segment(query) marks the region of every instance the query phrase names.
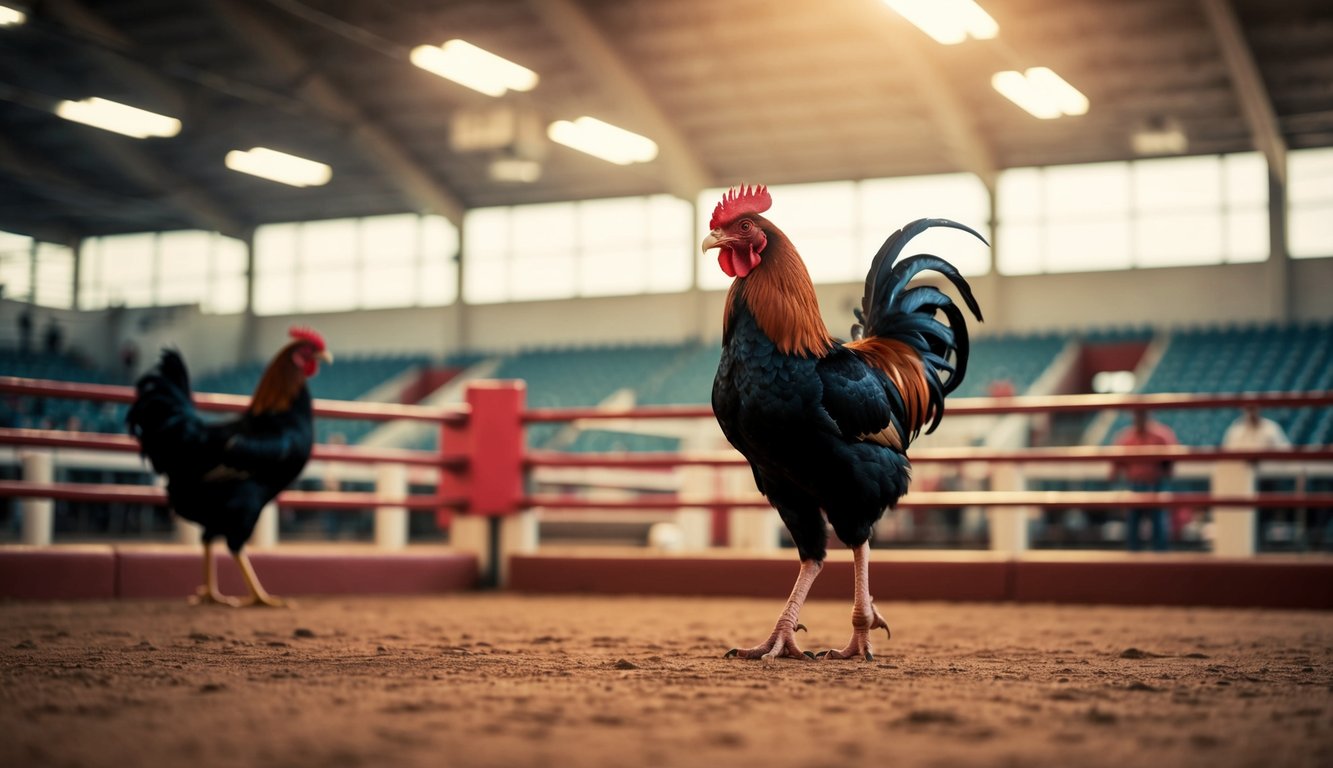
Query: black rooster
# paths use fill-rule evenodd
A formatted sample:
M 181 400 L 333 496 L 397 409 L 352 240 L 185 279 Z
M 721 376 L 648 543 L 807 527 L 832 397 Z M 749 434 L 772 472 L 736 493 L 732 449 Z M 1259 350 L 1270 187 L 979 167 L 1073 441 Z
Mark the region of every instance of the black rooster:
M 200 418 L 193 403 L 187 369 L 179 353 L 165 349 L 158 364 L 136 382 L 137 396 L 127 415 L 127 426 L 156 472 L 166 476 L 168 501 L 178 515 L 203 527 L 204 581 L 194 600 L 237 606 L 246 604 L 283 605 L 283 601 L 265 592 L 243 550 L 265 505 L 297 477 L 309 459 L 313 445 L 312 401 L 305 381 L 317 373 L 319 361 L 333 362 L 321 335 L 307 328 L 292 328 L 292 340 L 268 363 L 247 410 L 240 417 L 212 424 Z M 217 538 L 223 536 L 251 591 L 248 603 L 220 594 L 211 547 Z
M 869 590 L 868 557 L 872 525 L 907 491 L 910 478 L 906 449 L 924 426 L 933 431 L 944 411 L 944 397 L 962 383 L 969 350 L 964 314 L 948 295 L 929 285 L 906 287 L 924 269 L 941 273 L 955 286 L 976 318 L 982 316 L 966 282 L 951 264 L 937 257 L 918 255 L 893 264 L 908 240 L 930 227 L 950 227 L 981 235 L 945 218 L 917 220 L 890 236 L 872 260 L 859 317 L 866 327 L 854 326 L 852 342 L 835 341 L 823 324 L 812 281 L 796 249 L 780 229 L 759 214 L 771 207 L 771 197 L 763 186 L 729 191 L 715 209 L 702 249 L 720 248 L 720 267 L 734 279 L 725 306 L 722 358 L 714 381 L 712 404 L 725 436 L 750 462 L 758 488 L 776 508 L 795 541 L 802 562 L 796 584 L 771 636 L 760 646 L 728 652 L 745 658 L 814 657 L 795 643 L 801 607 L 826 558 L 826 518 L 840 540 L 853 549 L 855 574 L 852 639 L 845 648 L 819 654 L 831 658 L 872 657 L 869 631 L 889 627 L 874 606 Z

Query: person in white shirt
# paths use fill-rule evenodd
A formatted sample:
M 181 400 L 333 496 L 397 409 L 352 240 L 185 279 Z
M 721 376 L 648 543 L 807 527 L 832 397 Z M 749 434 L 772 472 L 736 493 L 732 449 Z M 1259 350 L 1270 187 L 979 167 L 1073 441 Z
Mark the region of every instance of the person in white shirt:
M 1292 445 L 1281 426 L 1271 419 L 1262 417 L 1256 405 L 1246 405 L 1239 417 L 1226 430 L 1222 442 L 1224 448 L 1246 450 L 1286 449 Z M 1292 510 L 1262 509 L 1257 517 L 1259 539 L 1288 540 L 1295 534 Z M 1259 480 L 1256 476 L 1256 491 L 1272 490 L 1272 481 Z
M 1223 437 L 1222 446 L 1226 448 L 1256 450 L 1283 448 L 1290 447 L 1291 443 L 1281 426 L 1272 420 L 1261 416 L 1258 407 L 1254 405 L 1246 405 L 1241 415 L 1229 426 Z

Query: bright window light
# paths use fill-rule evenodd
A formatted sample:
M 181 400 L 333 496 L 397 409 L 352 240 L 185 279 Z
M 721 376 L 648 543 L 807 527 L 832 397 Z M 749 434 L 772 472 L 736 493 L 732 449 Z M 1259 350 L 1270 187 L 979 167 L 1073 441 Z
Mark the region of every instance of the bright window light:
M 548 135 L 551 140 L 571 148 L 619 165 L 653 161 L 658 153 L 658 145 L 650 139 L 591 117 L 583 116 L 573 121 L 555 121 L 548 127 Z
M 997 91 L 1034 116 L 1041 119 L 1053 119 L 1067 115 L 1072 116 L 1083 115 L 1088 111 L 1089 103 L 1087 97 L 1047 67 L 1032 67 L 1022 73 L 1015 71 L 1005 71 L 994 74 L 992 84 Z
M 988 13 L 972 0 L 884 0 L 887 5 L 939 43 L 949 45 L 961 43 L 969 37 L 976 39 L 991 39 L 998 35 L 998 25 Z
M 410 56 L 412 63 L 421 68 L 469 88 L 494 97 L 503 96 L 508 90 L 521 91 L 530 91 L 538 84 L 538 75 L 531 70 L 460 39 L 452 39 L 440 46 L 422 45 L 413 49 Z
M 225 156 L 225 165 L 230 169 L 297 187 L 322 186 L 331 179 L 331 167 L 325 164 L 263 147 L 256 147 L 246 151 L 232 150 Z
M 54 113 L 65 119 L 137 138 L 160 137 L 171 137 L 179 134 L 181 122 L 175 118 L 158 114 L 97 97 L 93 97 L 80 101 L 60 101 Z
M 22 25 L 26 20 L 26 14 L 21 10 L 7 6 L 0 5 L 0 27 Z

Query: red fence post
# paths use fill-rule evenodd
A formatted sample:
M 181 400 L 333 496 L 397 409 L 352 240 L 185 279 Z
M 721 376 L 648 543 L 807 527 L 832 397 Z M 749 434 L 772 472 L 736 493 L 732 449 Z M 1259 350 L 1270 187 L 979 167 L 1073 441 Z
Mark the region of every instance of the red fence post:
M 467 387 L 466 399 L 471 409 L 470 426 L 470 452 L 469 514 L 490 516 L 507 516 L 519 511 L 524 494 L 523 481 L 523 458 L 524 438 L 522 416 L 525 400 L 525 384 L 521 381 L 476 381 Z
M 452 545 L 477 552 L 483 583 L 498 587 L 505 582 L 508 554 L 534 549 L 536 544 L 535 514 L 522 511 L 524 493 L 524 435 L 522 418 L 525 405 L 525 384 L 520 381 L 478 381 L 467 386 L 466 399 L 471 411 L 467 426 L 462 434 L 464 448 L 469 458 L 469 468 L 461 494 L 467 502 L 466 513 L 453 519 L 450 537 Z

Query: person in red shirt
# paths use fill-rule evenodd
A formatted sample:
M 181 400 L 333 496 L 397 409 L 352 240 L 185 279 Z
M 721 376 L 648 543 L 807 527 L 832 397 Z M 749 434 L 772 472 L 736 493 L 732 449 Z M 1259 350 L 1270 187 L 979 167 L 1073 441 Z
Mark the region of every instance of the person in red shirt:
M 1170 461 L 1142 461 L 1122 460 L 1114 463 L 1112 469 L 1112 484 L 1122 484 L 1130 490 L 1138 492 L 1162 492 L 1171 476 L 1172 465 Z M 1146 410 L 1135 410 L 1134 423 L 1117 434 L 1114 441 L 1115 446 L 1171 446 L 1179 444 L 1174 432 L 1163 424 L 1152 419 Z M 1126 540 L 1129 551 L 1138 551 L 1141 547 L 1139 531 L 1142 518 L 1146 515 L 1150 521 L 1152 549 L 1164 552 L 1168 547 L 1168 520 L 1166 510 L 1161 508 L 1133 508 L 1128 510 Z

